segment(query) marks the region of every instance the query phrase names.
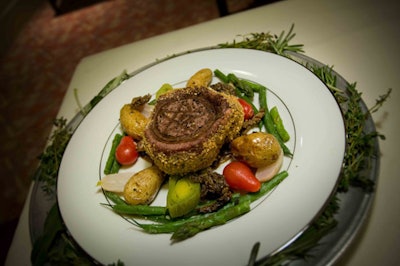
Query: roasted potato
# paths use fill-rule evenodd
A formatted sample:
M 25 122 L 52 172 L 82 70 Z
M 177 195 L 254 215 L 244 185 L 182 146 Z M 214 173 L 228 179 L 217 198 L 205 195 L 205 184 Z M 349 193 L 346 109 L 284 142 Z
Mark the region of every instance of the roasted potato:
M 145 117 L 139 110 L 132 108 L 132 104 L 126 104 L 121 108 L 120 113 L 120 121 L 123 131 L 127 134 L 131 136 L 136 140 L 141 140 L 143 136 L 144 130 L 148 122 L 148 118 Z
M 248 135 L 244 135 L 236 138 L 231 142 L 231 150 L 233 155 L 236 159 L 245 161 L 249 165 L 256 168 L 263 167 L 273 164 L 279 157 L 281 153 L 281 147 L 277 139 L 272 135 L 267 133 L 261 132 L 256 132 Z
M 150 167 L 146 168 L 137 173 L 133 175 L 125 185 L 123 195 L 127 203 L 134 205 L 139 205 L 148 204 L 152 202 L 157 194 L 165 178 L 164 173 L 159 170 L 155 165 Z
M 188 81 L 186 85 L 186 87 L 208 87 L 210 84 L 211 83 L 213 74 L 211 70 L 207 68 L 204 68 L 195 73 Z

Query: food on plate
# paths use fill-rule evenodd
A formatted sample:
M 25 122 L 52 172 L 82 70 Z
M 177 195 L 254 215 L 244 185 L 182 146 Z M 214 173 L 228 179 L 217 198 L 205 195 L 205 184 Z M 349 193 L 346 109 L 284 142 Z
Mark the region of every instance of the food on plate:
M 227 182 L 232 189 L 247 192 L 255 192 L 259 191 L 261 187 L 261 183 L 255 176 L 251 169 L 244 163 L 239 161 L 233 161 L 224 167 L 223 174 Z
M 186 87 L 208 87 L 210 84 L 212 80 L 213 73 L 212 72 L 209 68 L 205 68 L 198 71 L 192 76 L 189 79 L 186 84 Z
M 283 142 L 285 142 L 289 141 L 290 137 L 289 133 L 286 130 L 283 124 L 283 122 L 276 106 L 275 106 L 270 110 L 271 118 L 272 118 L 278 134 L 281 138 Z
M 230 144 L 231 150 L 233 155 L 237 160 L 241 160 L 245 161 L 248 165 L 255 168 L 264 167 L 272 164 L 277 161 L 280 156 L 282 152 L 282 148 L 276 138 L 271 134 L 263 132 L 256 132 L 249 134 L 240 136 L 234 139 Z
M 239 102 L 242 106 L 244 113 L 244 119 L 247 120 L 251 119 L 254 115 L 254 111 L 252 107 L 248 102 L 243 99 L 239 98 L 241 99 L 238 99 Z
M 168 183 L 167 206 L 168 211 L 170 216 L 173 218 L 179 217 L 189 213 L 191 211 L 197 206 L 200 200 L 200 183 L 196 183 L 190 180 L 190 178 L 186 177 L 171 176 Z
M 139 156 L 139 154 L 136 148 L 136 144 L 131 136 L 124 136 L 116 148 L 115 155 L 115 157 L 119 164 L 124 165 L 131 165 L 136 162 Z
M 115 204 L 108 205 L 117 213 L 129 216 L 137 226 L 150 233 L 173 233 L 170 240 L 181 241 L 211 227 L 222 224 L 251 210 L 250 204 L 264 195 L 283 180 L 289 174 L 285 171 L 280 171 L 284 154 L 291 154 L 280 138 L 262 131 L 263 127 L 277 131 L 266 104 L 266 87 L 240 79 L 233 74 L 225 75 L 217 69 L 214 73 L 222 82 L 211 84 L 214 72 L 206 68 L 200 70 L 190 77 L 185 88 L 175 88 L 165 82 L 156 93 L 152 102 L 150 95 L 136 97 L 120 109 L 120 120 L 123 133 L 115 135 L 104 172 L 108 174 L 98 183 L 106 191 L 105 196 Z M 113 174 L 119 171 L 119 166 L 133 164 L 139 156 L 153 165 L 134 174 L 121 173 Z M 166 196 L 166 206 L 154 206 L 153 201 L 165 180 L 168 180 L 168 192 Z M 254 93 L 259 93 L 259 109 L 253 102 Z M 144 218 L 148 221 L 143 223 L 136 221 Z M 274 118 L 283 126 L 281 119 Z M 219 167 L 226 164 L 225 168 Z
M 273 163 L 269 165 L 260 167 L 258 168 L 257 169 L 255 173 L 256 178 L 261 182 L 266 182 L 270 180 L 278 173 L 281 168 L 283 161 L 284 153 L 282 152 L 281 151 L 280 155 L 277 160 Z
M 152 96 L 148 94 L 142 97 L 136 97 L 132 99 L 131 103 L 123 105 L 120 111 L 120 120 L 121 126 L 123 130 L 127 135 L 131 136 L 135 139 L 138 140 L 142 139 L 143 133 L 146 126 L 148 122 L 148 118 L 143 114 L 143 110 L 145 106 Z
M 162 95 L 158 99 L 152 115 L 143 135 L 142 144 L 145 151 L 159 168 L 164 172 L 171 175 L 180 175 L 200 170 L 210 166 L 216 158 L 223 144 L 230 141 L 236 137 L 242 127 L 244 114 L 243 110 L 236 97 L 217 92 L 209 88 L 203 87 L 198 87 L 190 88 L 178 89 Z
M 169 83 L 164 83 L 156 93 L 155 98 L 158 99 L 161 95 L 173 90 L 173 89 L 172 85 L 168 84 Z
M 118 193 L 123 193 L 125 185 L 129 180 L 133 174 L 134 173 L 126 172 L 123 172 L 119 173 L 109 174 L 103 177 L 97 184 L 97 185 L 102 187 L 105 191 L 108 191 Z
M 151 166 L 140 171 L 131 176 L 130 180 L 125 184 L 123 195 L 127 203 L 135 205 L 148 204 L 152 202 L 157 194 L 161 186 L 164 181 L 165 176 L 163 172 L 159 170 L 156 166 Z
M 130 105 L 132 104 L 126 104 L 121 108 L 120 113 L 120 119 L 121 125 L 125 133 L 139 140 L 143 137 L 143 133 L 148 122 L 148 120 L 139 110 L 135 109 Z
M 233 194 L 223 175 L 220 174 L 214 171 L 209 167 L 207 170 L 194 173 L 189 175 L 191 180 L 196 183 L 200 183 L 201 187 L 201 201 L 205 202 L 207 201 L 209 202 L 198 207 L 198 211 L 201 213 L 207 213 L 216 211 L 222 207 L 231 200 Z

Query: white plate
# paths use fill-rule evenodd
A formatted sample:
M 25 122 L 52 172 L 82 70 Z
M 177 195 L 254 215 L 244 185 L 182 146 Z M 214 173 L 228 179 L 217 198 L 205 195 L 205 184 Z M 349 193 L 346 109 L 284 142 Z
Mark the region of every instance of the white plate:
M 215 49 L 195 52 L 175 57 L 144 69 L 115 89 L 92 110 L 75 132 L 65 152 L 60 168 L 57 187 L 59 205 L 63 219 L 72 236 L 86 252 L 98 261 L 104 264 L 115 262 L 119 259 L 127 265 L 246 265 L 251 249 L 256 242 L 261 242 L 259 254 L 267 255 L 291 240 L 306 228 L 323 207 L 333 192 L 338 180 L 345 149 L 345 135 L 343 121 L 339 107 L 334 98 L 324 84 L 307 69 L 295 62 L 283 57 L 260 51 L 244 49 Z M 155 92 L 163 83 L 182 85 L 193 73 L 204 67 L 220 70 L 225 73 L 233 72 L 238 76 L 264 85 L 269 88 L 267 99 L 269 107 L 277 105 L 292 137 L 287 146 L 295 153 L 292 159 L 285 158 L 283 167 L 288 170 L 289 176 L 264 200 L 248 213 L 226 224 L 203 232 L 187 240 L 170 245 L 170 234 L 152 235 L 145 233 L 100 204 L 106 202 L 104 195 L 95 185 L 101 176 L 112 136 L 118 130 L 119 109 L 133 97 Z M 159 205 L 165 203 L 166 191 L 161 190 L 154 204 Z M 144 167 L 145 162 L 139 161 L 132 169 L 137 170 Z

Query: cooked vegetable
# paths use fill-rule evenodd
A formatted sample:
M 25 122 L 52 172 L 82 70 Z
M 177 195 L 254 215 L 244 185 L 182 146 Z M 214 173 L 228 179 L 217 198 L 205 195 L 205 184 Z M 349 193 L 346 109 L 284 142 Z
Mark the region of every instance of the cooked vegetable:
M 290 135 L 289 134 L 286 130 L 278 110 L 276 106 L 275 105 L 272 109 L 271 107 L 270 113 L 276 128 L 278 134 L 284 142 L 286 142 L 290 139 Z
M 172 233 L 179 230 L 179 231 L 176 235 L 172 237 L 174 241 L 180 241 L 192 236 L 196 233 L 214 226 L 222 224 L 248 211 L 248 204 L 260 198 L 277 186 L 288 176 L 288 172 L 282 171 L 269 181 L 262 184 L 260 190 L 255 193 L 248 193 L 234 198 L 221 209 L 211 214 L 201 215 L 197 215 L 186 218 L 178 219 L 163 223 L 150 223 L 143 224 L 136 222 L 136 224 L 148 233 L 156 234 L 161 233 Z M 190 231 L 187 233 L 183 232 L 185 231 Z M 182 227 L 184 229 L 178 229 Z
M 243 108 L 244 114 L 244 119 L 247 120 L 253 117 L 254 116 L 254 112 L 253 108 L 248 102 L 241 98 L 237 99 Z
M 223 174 L 228 184 L 232 189 L 237 190 L 248 192 L 256 192 L 260 189 L 261 185 L 260 181 L 257 179 L 249 167 L 245 163 L 237 161 L 234 161 L 225 166 L 223 170 Z
M 258 92 L 259 96 L 260 110 L 263 110 L 265 113 L 263 119 L 263 123 L 267 132 L 275 136 L 279 142 L 283 150 L 285 155 L 292 156 L 291 152 L 279 135 L 267 105 L 267 89 L 265 86 L 243 79 L 238 78 L 235 74 L 231 73 L 226 75 L 219 70 L 217 68 L 214 73 L 221 81 L 225 83 L 229 83 L 234 85 L 236 94 L 238 97 L 243 99 L 252 106 L 255 113 L 257 113 L 257 109 L 252 103 L 254 92 Z
M 229 83 L 229 79 L 228 78 L 225 74 L 218 69 L 215 69 L 214 72 L 215 76 L 224 83 Z
M 220 210 L 219 212 L 215 212 L 207 216 L 203 216 L 202 218 L 195 221 L 186 223 L 177 229 L 171 236 L 171 240 L 176 241 L 181 241 L 191 237 L 202 231 L 215 226 L 224 224 L 228 221 L 250 211 L 251 210 L 250 205 L 251 201 L 244 201 L 238 203 L 238 204 L 228 208 Z
M 172 85 L 171 85 L 167 83 L 163 84 L 160 88 L 156 93 L 156 99 L 160 98 L 158 97 L 168 92 L 173 90 L 173 89 Z
M 105 196 L 114 203 L 116 204 L 120 204 L 129 205 L 120 197 L 120 193 L 117 193 L 109 191 L 104 191 Z
M 248 84 L 244 83 L 243 84 L 243 80 L 238 78 L 235 74 L 231 73 L 230 72 L 227 76 L 229 83 L 231 83 L 237 88 L 240 93 L 240 97 L 244 97 L 248 98 L 249 101 L 252 101 L 254 96 L 254 91 Z
M 117 161 L 122 165 L 131 165 L 136 162 L 139 156 L 139 155 L 136 148 L 136 144 L 132 138 L 132 137 L 128 136 L 124 136 L 121 140 L 115 151 L 115 156 Z
M 182 216 L 188 213 L 194 209 L 198 205 L 200 198 L 200 183 L 196 183 L 192 181 L 187 177 L 180 178 L 176 176 L 171 176 L 169 179 L 169 183 L 167 199 L 167 208 L 171 217 L 174 218 Z
M 120 142 L 123 136 L 120 134 L 116 134 L 113 139 L 112 144 L 112 146 L 110 150 L 109 155 L 107 159 L 105 168 L 104 169 L 104 174 L 109 175 L 107 174 L 117 173 L 119 170 L 120 166 L 115 157 L 115 155 L 116 149 Z
M 164 175 L 155 165 L 150 167 L 146 168 L 137 173 L 133 175 L 125 185 L 123 194 L 126 202 L 133 205 L 148 204 L 152 202 L 157 194 L 164 180 Z
M 157 215 L 165 215 L 167 210 L 166 207 L 160 206 L 137 205 L 118 204 L 114 204 L 116 205 L 111 205 L 111 208 L 116 212 L 121 214 L 134 215 L 150 215 L 148 216 Z
M 278 173 L 281 168 L 283 161 L 283 156 L 284 158 L 283 151 L 281 151 L 279 156 L 277 160 L 273 163 L 269 165 L 260 167 L 258 168 L 257 169 L 255 173 L 256 178 L 261 182 L 265 182 L 269 180 Z
M 212 76 L 213 74 L 211 70 L 207 68 L 203 68 L 205 69 L 202 69 L 197 72 L 192 76 L 190 78 L 187 82 L 186 87 L 208 87 L 210 84 L 212 80 Z
M 133 174 L 128 172 L 124 172 L 120 173 L 116 173 L 107 175 L 102 178 L 97 184 L 97 185 L 102 187 L 104 190 L 112 192 L 121 193 L 124 191 L 124 188 L 126 184 L 129 180 Z
M 271 134 L 263 132 L 255 132 L 250 134 L 240 136 L 233 140 L 230 145 L 233 156 L 238 160 L 242 160 L 252 167 L 256 168 L 263 167 L 270 165 L 278 159 L 281 152 L 281 147 L 277 139 Z
M 263 120 L 265 128 L 266 128 L 267 132 L 275 136 L 279 142 L 283 150 L 285 155 L 290 156 L 292 156 L 292 154 L 288 147 L 285 144 L 278 134 L 272 118 L 269 110 L 267 104 L 267 99 L 266 95 L 267 89 L 266 87 L 260 85 L 259 92 L 260 109 L 264 109 L 265 113 Z
M 120 113 L 120 120 L 121 126 L 123 130 L 127 135 L 131 136 L 135 139 L 138 140 L 142 139 L 144 131 L 145 128 L 148 122 L 148 118 L 147 118 L 142 114 L 140 110 L 136 109 L 130 104 L 126 104 L 121 108 Z

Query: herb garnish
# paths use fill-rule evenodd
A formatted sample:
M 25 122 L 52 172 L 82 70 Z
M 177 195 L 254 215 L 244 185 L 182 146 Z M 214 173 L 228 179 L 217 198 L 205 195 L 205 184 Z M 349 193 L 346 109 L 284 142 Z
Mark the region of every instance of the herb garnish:
M 51 143 L 39 157 L 40 163 L 37 170 L 35 174 L 37 181 L 41 181 L 43 184 L 42 188 L 44 192 L 51 195 L 55 193 L 56 184 L 56 180 L 58 173 L 59 167 L 66 147 L 72 135 L 72 131 L 66 127 L 66 119 L 62 118 L 59 118 L 54 121 L 54 130 L 49 140 Z
M 286 52 L 303 53 L 303 44 L 298 44 L 292 45 L 288 43 L 297 35 L 293 31 L 294 27 L 293 23 L 286 36 L 283 30 L 279 36 L 270 34 L 269 32 L 265 33 L 252 33 L 248 35 L 238 35 L 243 37 L 243 40 L 238 42 L 234 40 L 230 43 L 221 44 L 217 45 L 221 48 L 242 48 L 259 50 L 273 53 L 284 56 L 289 57 L 288 53 Z
M 370 193 L 374 188 L 374 182 L 365 178 L 360 174 L 367 166 L 368 160 L 373 156 L 375 139 L 378 137 L 384 140 L 384 136 L 376 132 L 364 132 L 365 123 L 371 113 L 376 112 L 389 97 L 391 89 L 377 100 L 375 105 L 368 110 L 363 110 L 360 103 L 362 102 L 361 95 L 356 89 L 356 84 L 347 84 L 346 91 L 336 87 L 336 77 L 333 73 L 333 67 L 322 67 L 305 65 L 312 71 L 327 85 L 343 109 L 347 138 L 347 148 L 344 160 L 343 171 L 340 184 L 337 192 L 346 192 L 350 186 L 358 186 Z M 276 265 L 287 264 L 294 260 L 307 258 L 310 250 L 317 245 L 320 239 L 331 232 L 338 222 L 334 216 L 339 209 L 338 201 L 335 195 L 323 212 L 313 224 L 295 241 L 289 246 L 265 260 L 256 262 L 259 243 L 256 243 L 250 256 L 249 265 Z M 49 212 L 45 225 L 45 234 L 34 243 L 34 250 L 32 254 L 32 263 L 40 256 L 40 262 L 68 262 L 62 258 L 85 256 L 66 235 L 66 228 L 58 211 Z M 40 163 L 36 179 L 44 183 L 43 190 L 50 193 L 54 193 L 59 164 L 72 133 L 65 128 L 66 121 L 61 118 L 55 121 L 55 129 L 51 139 L 51 143 L 40 157 Z M 290 58 L 289 53 L 303 53 L 303 45 L 299 44 L 292 45 L 288 43 L 296 36 L 293 32 L 294 24 L 286 35 L 283 30 L 279 36 L 268 33 L 253 33 L 243 36 L 243 40 L 238 42 L 235 39 L 232 43 L 219 44 L 216 48 L 240 48 L 253 49 L 275 53 Z M 124 73 L 110 81 L 96 97 L 87 105 L 80 110 L 84 117 L 104 96 L 118 86 L 124 80 L 131 76 Z M 64 245 L 64 249 L 60 249 L 61 253 L 51 250 L 49 243 L 56 243 Z M 82 257 L 83 262 L 95 263 Z M 46 255 L 38 256 L 37 250 Z M 119 260 L 117 265 L 124 265 Z

